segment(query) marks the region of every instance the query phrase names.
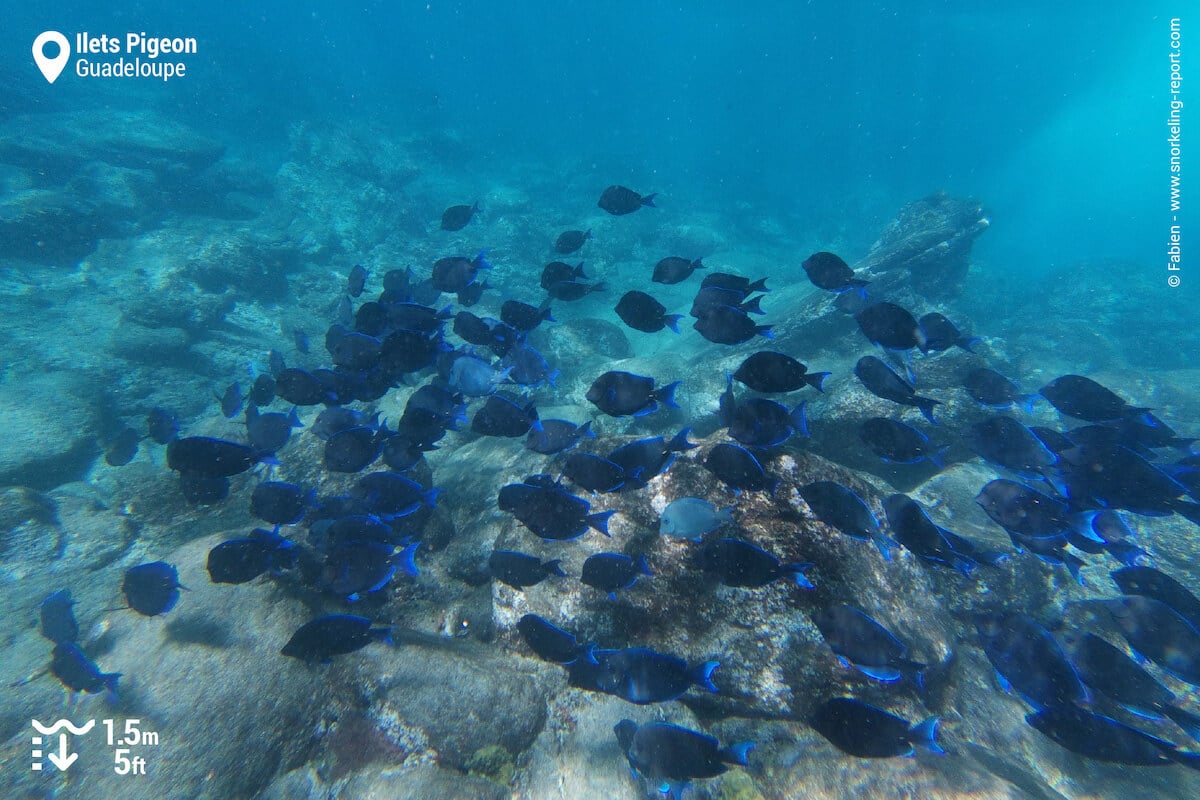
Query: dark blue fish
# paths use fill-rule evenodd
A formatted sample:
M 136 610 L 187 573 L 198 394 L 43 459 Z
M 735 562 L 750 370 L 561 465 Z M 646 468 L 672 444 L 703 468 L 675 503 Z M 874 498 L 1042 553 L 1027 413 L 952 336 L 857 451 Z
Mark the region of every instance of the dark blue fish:
M 937 424 L 933 416 L 933 410 L 941 401 L 916 395 L 914 387 L 889 368 L 885 363 L 875 356 L 863 356 L 856 364 L 854 372 L 856 376 L 868 391 L 879 397 L 899 404 L 917 407 L 932 424 Z
M 874 417 L 863 422 L 859 427 L 859 438 L 873 453 L 888 463 L 911 464 L 927 461 L 940 469 L 943 465 L 943 457 L 947 447 L 935 447 L 923 432 L 905 424 L 888 418 Z
M 1200 754 L 1178 750 L 1173 743 L 1157 738 L 1110 718 L 1073 706 L 1047 708 L 1026 716 L 1027 724 L 1068 750 L 1098 761 L 1139 766 L 1165 766 L 1176 763 L 1195 769 L 1200 769 Z
M 440 333 L 446 321 L 452 318 L 452 306 L 447 306 L 439 310 L 431 306 L 408 302 L 394 302 L 383 306 L 387 328 L 393 330 L 400 329 L 429 334 Z
M 368 271 L 360 264 L 355 264 L 351 269 L 348 275 L 346 291 L 350 297 L 357 298 L 363 293 L 368 275 Z
M 517 551 L 495 550 L 489 556 L 488 565 L 492 576 L 509 586 L 521 590 L 539 583 L 551 576 L 566 577 L 567 573 L 561 567 L 561 560 L 555 559 L 547 561 Z
M 969 395 L 980 404 L 997 408 L 1006 408 L 1018 403 L 1027 403 L 1030 396 L 1022 394 L 1018 386 L 1000 373 L 988 368 L 976 368 L 968 372 L 964 380 L 964 386 Z
M 644 487 L 651 480 L 668 469 L 673 462 L 676 454 L 697 447 L 686 439 L 692 428 L 682 428 L 669 442 L 663 436 L 640 439 L 621 446 L 609 453 L 608 460 L 620 466 L 626 472 L 626 489 L 636 489 Z
M 539 616 L 527 613 L 518 621 L 516 626 L 523 640 L 537 656 L 543 660 L 564 665 L 572 664 L 587 651 L 578 644 L 575 636 L 556 626 Z
M 674 399 L 674 394 L 679 385 L 678 381 L 656 389 L 654 378 L 621 371 L 608 371 L 599 376 L 588 389 L 586 398 L 604 413 L 613 416 L 644 416 L 658 410 L 659 401 L 668 407 L 679 408 Z
M 971 425 L 967 436 L 969 444 L 974 451 L 988 462 L 1024 475 L 1035 475 L 1057 463 L 1058 459 L 1032 431 L 1014 418 L 1003 415 L 993 415 Z
M 71 643 L 78 640 L 78 627 L 73 610 L 75 603 L 69 590 L 63 589 L 50 594 L 38 605 L 40 630 L 43 637 L 57 644 Z
M 924 345 L 924 337 L 918 322 L 909 311 L 894 303 L 885 301 L 868 304 L 854 315 L 861 330 L 869 341 L 888 350 L 903 351 Z
M 540 278 L 540 284 L 543 289 L 550 290 L 553 285 L 563 282 L 575 282 L 589 280 L 584 271 L 582 262 L 573 267 L 565 262 L 555 261 L 545 265 Z
M 363 476 L 356 483 L 351 496 L 362 499 L 372 514 L 384 520 L 389 520 L 410 515 L 423 506 L 432 509 L 436 507 L 436 501 L 441 489 L 427 489 L 419 483 L 401 475 L 387 472 L 374 472 Z
M 505 301 L 501 306 L 500 317 L 504 323 L 519 331 L 526 332 L 534 330 L 544 321 L 555 321 L 551 314 L 551 308 L 547 305 L 536 307 L 520 301 L 510 299 Z
M 147 427 L 150 438 L 158 444 L 164 445 L 175 439 L 180 430 L 180 423 L 176 414 L 155 406 L 147 415 Z
M 993 563 L 999 559 L 998 555 L 979 550 L 968 541 L 951 533 L 933 523 L 919 504 L 905 494 L 894 494 L 884 499 L 883 504 L 886 516 L 896 542 L 920 558 L 934 564 L 952 567 L 963 573 L 970 573 L 978 563 Z
M 289 403 L 298 406 L 312 406 L 336 401 L 336 396 L 325 383 L 312 373 L 298 368 L 286 368 L 275 375 L 277 396 Z
M 471 356 L 458 353 L 449 371 L 447 378 L 448 387 L 466 397 L 484 397 L 494 393 L 498 384 L 508 378 L 512 369 L 499 370 L 484 360 Z
M 462 256 L 455 256 L 438 259 L 434 264 L 431 277 L 431 284 L 440 291 L 450 294 L 457 294 L 476 281 L 479 271 L 491 269 L 491 265 L 485 260 L 485 253 L 481 251 L 473 260 Z
M 499 321 L 481 318 L 470 312 L 460 311 L 454 318 L 453 329 L 454 333 L 468 343 L 479 346 L 489 346 L 496 340 L 493 332 L 493 323 Z
M 773 351 L 760 351 L 746 358 L 733 374 L 734 378 L 752 390 L 767 393 L 777 393 L 795 391 L 806 385 L 811 386 L 821 392 L 823 380 L 831 374 L 827 372 L 809 373 L 805 365 L 788 355 Z
M 626 187 L 618 185 L 610 185 L 602 193 L 597 204 L 602 209 L 615 217 L 632 213 L 644 206 L 655 207 L 653 200 L 657 193 L 642 195 Z
M 813 285 L 821 289 L 838 293 L 850 290 L 860 290 L 870 282 L 856 277 L 854 272 L 844 260 L 834 253 L 823 251 L 813 254 L 803 261 L 801 265 Z
M 471 430 L 483 435 L 514 438 L 526 435 L 530 430 L 533 422 L 537 420 L 537 411 L 533 403 L 528 403 L 523 407 L 503 396 L 493 395 L 488 398 L 483 407 L 477 411 L 472 419 Z
M 210 476 L 204 474 L 184 471 L 180 473 L 180 489 L 186 501 L 192 505 L 209 505 L 219 502 L 228 496 L 230 485 L 229 478 L 221 476 Z
M 757 458 L 747 450 L 739 446 L 726 443 L 714 445 L 705 458 L 703 466 L 734 491 L 743 490 L 773 492 L 779 483 L 778 479 L 768 476 Z
M 525 344 L 515 344 L 508 352 L 504 359 L 507 374 L 510 380 L 522 386 L 531 387 L 547 384 L 554 387 L 555 381 L 559 374 L 559 370 L 552 370 L 543 356 L 535 349 Z
M 1154 568 L 1136 566 L 1116 570 L 1109 574 L 1123 594 L 1147 597 L 1163 603 L 1171 608 L 1200 630 L 1200 600 L 1188 589 L 1175 579 Z
M 797 434 L 804 437 L 809 435 L 806 411 L 806 402 L 802 402 L 790 411 L 783 405 L 764 398 L 749 398 L 736 405 L 728 429 L 729 436 L 746 447 L 770 448 L 781 444 Z
M 818 481 L 800 487 L 798 491 L 818 520 L 846 535 L 862 541 L 874 541 L 885 558 L 890 560 L 890 549 L 896 545 L 880 531 L 878 521 L 862 499 L 847 487 L 832 481 Z
M 1190 684 L 1200 686 L 1200 631 L 1174 609 L 1158 600 L 1142 596 L 1128 596 L 1104 602 L 1122 634 L 1133 650 L 1141 656 L 1154 662 L 1175 677 Z
M 552 455 L 574 447 L 581 438 L 594 438 L 595 434 L 590 429 L 591 421 L 578 426 L 566 420 L 550 419 L 534 422 L 526 438 L 525 447 L 531 451 L 546 455 Z
M 302 427 L 295 406 L 289 413 L 275 412 L 259 413 L 257 406 L 249 405 L 246 414 L 247 439 L 252 448 L 269 453 L 273 453 L 283 448 L 289 441 L 293 428 Z
M 463 229 L 471 220 L 475 214 L 481 210 L 478 201 L 470 205 L 455 205 L 447 208 L 443 213 L 440 225 L 442 230 L 453 232 Z
M 692 260 L 676 256 L 670 256 L 662 259 L 656 264 L 651 278 L 653 282 L 670 285 L 679 283 L 691 276 L 696 269 L 705 269 L 701 259 Z
M 1133 531 L 1127 526 L 1117 511 L 1107 510 L 1087 512 L 1076 517 L 1077 523 L 1073 531 L 1080 536 L 1071 538 L 1072 543 L 1077 543 L 1080 537 L 1098 544 L 1114 558 L 1129 567 L 1142 566 L 1149 557 L 1145 550 L 1137 545 Z
M 219 395 L 214 394 L 220 405 L 222 413 L 226 418 L 232 418 L 240 412 L 243 406 L 244 400 L 239 382 L 233 382 L 226 389 L 223 394 Z
M 299 485 L 285 482 L 267 481 L 256 486 L 251 496 L 251 511 L 258 518 L 275 525 L 292 525 L 298 523 L 304 516 L 307 510 L 315 502 L 315 489 L 307 492 Z
M 329 548 L 322 568 L 321 583 L 326 590 L 351 602 L 356 601 L 367 595 L 380 591 L 389 583 L 398 568 L 412 577 L 419 574 L 414 558 L 419 543 L 413 542 L 402 548 L 376 541 L 364 540 L 352 540 L 337 544 Z
M 404 472 L 412 469 L 423 462 L 423 453 L 438 448 L 417 442 L 402 434 L 387 435 L 383 440 L 382 458 L 389 468 L 396 472 Z
M 616 599 L 616 592 L 633 587 L 639 577 L 653 575 L 646 563 L 644 554 L 636 560 L 627 555 L 618 553 L 596 553 L 586 559 L 583 565 L 580 578 L 581 582 L 606 593 L 610 599 Z
M 380 363 L 382 348 L 382 341 L 376 337 L 346 329 L 340 325 L 330 327 L 326 337 L 326 348 L 334 365 L 345 370 L 354 371 L 370 370 Z
M 790 577 L 798 587 L 808 589 L 814 588 L 804 573 L 814 565 L 800 562 L 783 563 L 773 555 L 745 541 L 729 538 L 722 538 L 705 544 L 700 555 L 700 561 L 705 571 L 715 574 L 722 584 L 735 587 L 760 588 L 782 578 Z
M 549 540 L 570 540 L 582 535 L 591 527 L 607 536 L 607 521 L 616 511 L 608 511 L 591 514 L 588 502 L 536 478 L 528 478 L 525 483 L 508 485 L 501 488 L 498 499 L 498 505 L 501 510 L 511 513 L 537 536 Z
M 129 607 L 144 616 L 157 616 L 168 612 L 174 608 L 180 596 L 179 590 L 184 587 L 179 583 L 177 569 L 172 565 L 160 561 L 140 565 L 127 569 L 123 577 L 122 591 Z
M 283 356 L 279 351 L 273 349 L 268 351 L 268 367 L 272 376 L 276 377 L 287 368 L 285 360 Z
M 324 530 L 324 541 L 330 548 L 350 542 L 369 541 L 389 544 L 393 544 L 393 533 L 391 528 L 376 517 L 362 514 L 351 514 L 332 520 Z
M 615 308 L 616 313 L 627 326 L 643 332 L 654 333 L 667 327 L 679 334 L 678 322 L 682 315 L 666 313 L 667 308 L 645 292 L 633 290 L 624 294 L 618 302 Z
M 1200 739 L 1200 717 L 1176 706 L 1176 697 L 1122 650 L 1089 632 L 1080 641 L 1073 652 L 1073 662 L 1085 684 L 1137 716 L 1159 721 L 1164 717 L 1169 718 L 1194 739 Z
M 916 745 L 936 754 L 945 752 L 935 743 L 940 721 L 937 717 L 931 717 L 916 725 L 876 707 L 853 698 L 842 697 L 828 700 L 819 706 L 809 720 L 810 725 L 842 752 L 861 758 L 883 758 L 913 755 Z
M 104 456 L 106 463 L 115 467 L 125 466 L 133 459 L 137 452 L 140 436 L 135 430 L 129 427 L 123 427 L 108 441 Z
M 355 318 L 352 300 L 347 296 L 341 296 L 335 306 L 334 319 L 337 324 L 344 326 L 350 326 L 355 324 Z
M 657 787 L 660 794 L 679 797 L 684 787 L 693 780 L 716 777 L 726 772 L 730 765 L 746 766 L 747 754 L 754 745 L 750 742 L 743 742 L 721 749 L 718 740 L 705 734 L 667 723 L 655 722 L 639 726 L 631 720 L 623 719 L 613 728 L 616 738 L 632 769 L 638 774 Z
M 626 472 L 621 466 L 597 455 L 585 453 L 572 453 L 564 462 L 563 473 L 570 481 L 581 488 L 596 492 L 615 492 L 622 489 L 626 482 Z
M 726 306 L 736 309 L 746 314 L 765 314 L 760 305 L 763 295 L 759 295 L 748 299 L 744 293 L 731 289 L 726 289 L 715 286 L 709 286 L 700 289 L 693 300 L 689 313 L 691 317 L 698 319 L 710 310 L 717 307 Z
M 283 655 L 309 662 L 327 662 L 336 656 L 354 652 L 374 641 L 382 641 L 391 645 L 390 627 L 373 628 L 370 620 L 359 616 L 340 614 L 333 614 L 319 617 L 301 626 L 281 649 Z
M 443 339 L 441 333 L 429 333 L 401 329 L 391 333 L 382 340 L 379 365 L 387 373 L 397 377 L 424 369 L 434 364 L 439 354 L 450 349 Z
M 713 306 L 703 310 L 692 327 L 707 340 L 719 344 L 734 345 L 748 341 L 757 335 L 773 340 L 772 325 L 759 325 L 743 310 L 728 306 Z
M 1072 523 L 1069 506 L 1062 501 L 1011 480 L 996 479 L 983 486 L 975 500 L 993 521 L 1005 529 L 1026 537 L 1043 538 L 1064 534 L 1071 529 Z
M 295 566 L 297 558 L 295 543 L 275 533 L 261 529 L 254 529 L 248 537 L 226 540 L 213 547 L 209 552 L 206 565 L 212 583 L 243 584 L 267 572 L 289 569 Z
M 214 477 L 229 477 L 247 471 L 260 461 L 270 463 L 275 460 L 269 452 L 225 440 L 207 437 L 188 437 L 171 441 L 167 446 L 167 465 L 172 470 Z
M 563 280 L 552 283 L 547 287 L 547 291 L 551 297 L 568 302 L 576 301 L 594 292 L 602 292 L 607 290 L 607 285 L 604 281 L 593 284 L 589 284 L 573 280 Z
M 302 328 L 295 328 L 292 333 L 293 335 L 293 342 L 296 350 L 302 354 L 308 354 L 310 351 L 310 342 L 307 334 Z
M 1187 488 L 1161 468 L 1120 444 L 1097 443 L 1080 445 L 1061 454 L 1062 467 L 1068 495 L 1073 502 L 1098 507 L 1125 509 L 1139 514 L 1162 515 L 1177 511 L 1190 519 L 1195 517 L 1196 507 L 1181 498 L 1189 492 Z
M 444 430 L 456 430 L 467 422 L 466 405 L 461 395 L 433 385 L 426 385 L 419 388 L 409 397 L 400 425 L 400 432 L 406 432 L 405 418 L 411 413 L 415 416 L 426 415 Z M 422 443 L 425 439 L 414 439 Z
M 908 648 L 888 630 L 861 610 L 847 605 L 838 605 L 814 611 L 812 619 L 830 648 L 846 666 L 853 666 L 871 678 L 890 683 L 907 676 L 919 687 L 923 684 L 922 671 L 927 665 L 908 659 Z
M 79 647 L 72 642 L 58 643 L 53 650 L 50 671 L 71 692 L 99 693 L 104 690 L 115 694 L 121 673 L 103 673 L 95 663 L 85 655 Z
M 973 346 L 981 341 L 978 337 L 970 337 L 965 335 L 945 316 L 936 312 L 931 312 L 921 317 L 919 321 L 922 342 L 919 346 L 923 353 L 942 352 L 956 346 L 968 352 L 973 352 Z
M 753 282 L 742 276 L 719 272 L 706 275 L 701 284 L 701 289 L 712 287 L 737 291 L 746 296 L 754 292 L 768 292 L 769 290 L 766 286 L 766 278 L 759 279 Z
M 579 671 L 588 673 L 588 685 L 579 687 L 614 695 L 634 704 L 646 704 L 668 702 L 679 698 L 694 685 L 712 693 L 717 693 L 718 689 L 711 681 L 712 674 L 720 665 L 715 661 L 708 661 L 691 667 L 682 659 L 645 648 L 632 648 L 623 650 L 591 651 L 596 663 L 590 669 Z
M 247 404 L 259 407 L 267 406 L 273 401 L 276 395 L 276 378 L 268 372 L 257 375 L 247 396 Z
M 463 307 L 469 307 L 475 305 L 481 300 L 483 292 L 491 287 L 485 280 L 481 282 L 477 281 L 472 283 L 460 291 L 456 295 L 456 299 L 459 305 Z
M 975 624 L 983 650 L 995 670 L 1002 687 L 1007 691 L 1014 691 L 1035 709 L 1082 703 L 1088 701 L 1088 695 L 1077 672 L 1053 636 L 1032 618 L 1018 613 L 980 615 Z
M 364 426 L 341 431 L 329 438 L 325 443 L 323 455 L 323 463 L 326 469 L 336 472 L 351 473 L 358 472 L 369 466 L 379 457 L 382 448 L 383 436 L 373 428 Z
M 357 427 L 378 428 L 378 412 L 369 415 L 365 412 L 355 410 L 339 406 L 333 406 L 325 409 L 319 414 L 309 430 L 318 438 L 324 441 L 341 432 Z
M 1046 399 L 1061 413 L 1090 422 L 1109 422 L 1139 416 L 1149 411 L 1149 409 L 1130 406 L 1126 401 L 1107 388 L 1093 380 L 1079 375 L 1063 375 L 1039 389 L 1039 394 Z
M 578 251 L 586 241 L 592 238 L 591 229 L 587 231 L 573 230 L 566 231 L 559 235 L 556 240 L 554 246 L 554 250 L 561 254 L 569 254 Z

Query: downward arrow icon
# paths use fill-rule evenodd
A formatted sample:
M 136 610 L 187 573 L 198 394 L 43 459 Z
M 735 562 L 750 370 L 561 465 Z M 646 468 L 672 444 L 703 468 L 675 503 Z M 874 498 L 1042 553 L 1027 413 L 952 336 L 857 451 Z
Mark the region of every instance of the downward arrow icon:
M 49 753 L 47 757 L 59 770 L 64 772 L 76 761 L 79 756 L 75 753 L 70 753 L 68 747 L 68 735 L 64 733 L 60 735 L 59 753 Z

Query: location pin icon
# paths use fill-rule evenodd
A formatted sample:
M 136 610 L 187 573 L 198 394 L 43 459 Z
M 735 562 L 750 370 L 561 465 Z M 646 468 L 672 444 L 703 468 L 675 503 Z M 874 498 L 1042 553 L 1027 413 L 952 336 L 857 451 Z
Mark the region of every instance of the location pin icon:
M 32 51 L 36 65 L 49 83 L 53 84 L 62 72 L 70 57 L 70 47 L 67 38 L 62 34 L 56 31 L 44 31 L 34 40 Z M 43 51 L 46 44 L 51 42 L 57 44 L 59 49 L 58 55 L 52 58 L 47 58 Z

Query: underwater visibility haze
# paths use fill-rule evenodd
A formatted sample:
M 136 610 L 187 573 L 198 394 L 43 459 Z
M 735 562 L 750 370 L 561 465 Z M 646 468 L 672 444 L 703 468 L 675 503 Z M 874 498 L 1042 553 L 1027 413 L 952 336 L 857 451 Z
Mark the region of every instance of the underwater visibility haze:
M 0 378 L 1 785 L 4 798 L 515 798 L 1189 798 L 1200 795 L 1200 324 L 1200 286 L 1187 258 L 1198 219 L 1187 192 L 1191 19 L 1178 4 L 761 3 L 749 7 L 699 3 L 317 3 L 60 5 L 9 9 L 0 39 Z

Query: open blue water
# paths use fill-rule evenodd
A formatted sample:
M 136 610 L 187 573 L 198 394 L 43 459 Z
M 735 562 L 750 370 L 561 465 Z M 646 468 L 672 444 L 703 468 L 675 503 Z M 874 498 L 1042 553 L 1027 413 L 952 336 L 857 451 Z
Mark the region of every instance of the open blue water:
M 1188 192 L 1192 156 L 1184 134 L 1181 208 L 1169 210 L 1170 19 L 1181 17 L 1185 132 L 1190 121 L 1191 19 L 1179 4 L 756 3 L 576 2 L 530 3 L 82 4 L 8 8 L 0 38 L 0 429 L 9 443 L 0 465 L 5 703 L 0 714 L 5 797 L 646 797 L 660 781 L 632 778 L 614 723 L 664 721 L 755 746 L 747 765 L 686 788 L 692 797 L 1042 797 L 1195 796 L 1200 786 L 1186 765 L 1116 766 L 1068 752 L 1024 723 L 1034 708 L 998 687 L 972 622 L 982 613 L 1024 613 L 1049 629 L 1069 655 L 1088 631 L 1132 651 L 1108 612 L 1116 556 L 1080 551 L 1083 581 L 1019 548 L 974 502 L 991 479 L 1021 479 L 1069 505 L 1072 531 L 1109 506 L 1124 515 L 1143 560 L 1194 590 L 1200 583 L 1195 509 L 1200 280 L 1189 267 L 1197 214 Z M 326 329 L 382 292 L 389 270 L 427 279 L 437 258 L 483 252 L 492 266 L 477 305 L 448 291 L 422 304 L 499 318 L 504 300 L 543 303 L 542 266 L 559 258 L 607 286 L 576 300 L 551 300 L 554 316 L 527 339 L 558 374 L 554 383 L 499 388 L 543 417 L 594 423 L 579 448 L 603 456 L 630 440 L 691 430 L 697 444 L 646 485 L 586 497 L 593 512 L 616 510 L 610 538 L 541 539 L 496 505 L 500 486 L 564 470 L 565 456 L 537 456 L 512 439 L 451 430 L 411 476 L 438 500 L 391 535 L 418 542 L 418 576 L 393 575 L 353 602 L 331 587 L 329 544 L 316 521 L 367 472 L 334 471 L 313 426 L 323 404 L 302 405 L 289 444 L 231 479 L 228 498 L 190 503 L 145 418 L 155 408 L 178 415 L 182 435 L 248 441 L 243 410 L 224 416 L 214 396 L 269 372 L 269 350 L 304 371 L 330 367 Z M 966 373 L 993 367 L 1031 396 L 1062 374 L 1090 377 L 1176 432 L 1131 457 L 1179 490 L 1158 504 L 1070 484 L 1090 454 L 1056 452 L 1048 473 L 1018 475 L 980 457 L 973 428 L 988 414 L 963 391 Z M 717 409 L 728 371 L 767 347 L 831 374 L 823 391 L 769 396 L 791 410 L 804 399 L 810 431 L 756 452 L 781 489 L 735 493 L 702 466 L 711 447 L 731 440 Z M 535 657 L 514 624 L 536 613 L 602 649 L 645 646 L 695 662 L 718 660 L 717 692 L 646 706 L 571 685 L 568 671 Z M 963 575 L 904 551 L 888 561 L 818 522 L 798 489 L 820 479 L 852 485 L 891 535 L 882 500 L 901 491 L 919 500 L 936 522 L 1011 556 Z M 801 262 L 829 250 L 871 278 L 867 297 L 946 316 L 981 344 L 936 355 L 881 353 L 832 294 L 812 286 Z M 755 590 L 720 584 L 695 559 L 704 545 L 658 536 L 658 515 L 683 495 L 736 510 L 725 532 L 790 561 L 816 562 L 812 592 L 785 580 Z M 196 38 L 183 78 L 79 78 L 73 58 L 53 85 L 34 66 L 29 45 L 41 31 Z M 205 555 L 217 544 L 269 525 L 250 514 L 250 494 L 266 479 L 316 490 L 303 521 L 279 530 L 305 554 L 297 565 L 234 587 L 210 581 Z M 874 760 L 845 755 L 807 724 L 825 697 L 854 696 L 915 722 L 940 715 L 947 755 Z M 897 633 L 930 669 L 930 689 L 880 685 L 837 665 L 810 616 L 835 602 L 860 606 Z M 687 312 L 704 276 L 718 271 L 768 280 L 759 318 L 775 336 L 722 345 L 700 336 Z M 37 625 L 38 603 L 59 588 L 74 594 L 80 652 L 106 672 L 122 672 L 119 694 L 66 698 Z M 393 630 L 394 648 L 373 645 L 324 665 L 295 663 L 278 652 L 301 623 L 325 613 L 357 613 Z M 607 369 L 681 382 L 674 408 L 635 418 L 606 416 L 586 395 Z M 944 465 L 885 463 L 858 441 L 861 422 L 876 415 L 905 421 L 946 449 Z M 867 392 L 853 374 L 858 358 L 877 353 L 939 403 L 939 426 Z M 186 590 L 170 613 L 138 617 L 120 590 L 125 569 L 160 560 L 174 565 Z M 31 770 L 30 720 L 97 719 L 96 733 L 77 736 L 78 764 Z M 577 580 L 585 557 L 604 550 L 647 558 L 653 573 L 613 601 Z M 412 393 L 449 370 L 431 359 L 370 398 L 341 401 L 396 430 Z M 486 570 L 493 548 L 561 559 L 569 576 L 516 592 Z M 146 775 L 115 774 L 102 720 L 154 729 L 162 744 L 128 748 L 145 758 Z M 679 333 L 634 331 L 613 309 L 628 290 L 647 291 L 681 319 Z M 1114 431 L 1132 411 L 1091 420 L 1025 397 L 1001 414 L 1067 434 L 1092 422 Z M 1168 723 L 1148 723 L 1103 700 L 1085 706 L 1191 750 L 1200 746 Z M 612 183 L 655 197 L 654 206 L 614 217 L 596 202 Z M 655 262 L 672 255 L 706 264 L 676 285 L 650 281 Z M 481 210 L 458 232 L 439 226 L 444 208 L 478 201 Z M 593 234 L 577 255 L 553 252 L 555 236 L 573 228 Z M 1193 711 L 1195 686 L 1157 666 L 1150 668 Z M 881 254 L 880 238 L 923 244 L 915 262 Z M 1168 286 L 1172 223 L 1182 232 L 1181 285 Z M 345 278 L 356 263 L 367 268 L 366 292 L 347 299 Z M 135 436 L 136 455 L 114 467 L 121 435 Z M 1172 647 L 1200 664 L 1200 633 Z M 445 315 L 444 350 L 468 347 Z M 1124 475 L 1134 467 L 1110 459 L 1099 466 Z M 502 352 L 473 351 L 503 370 Z M 262 411 L 290 413 L 282 396 Z

